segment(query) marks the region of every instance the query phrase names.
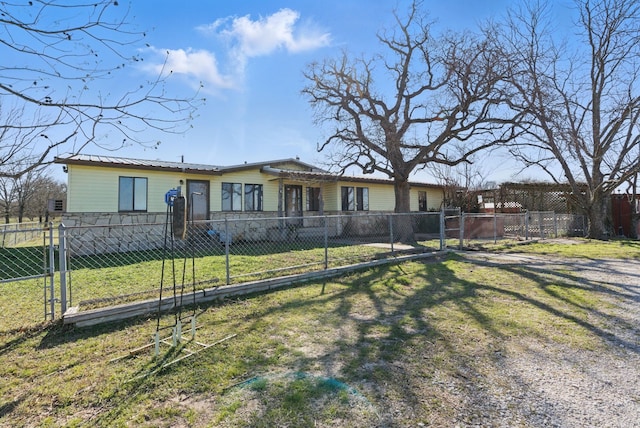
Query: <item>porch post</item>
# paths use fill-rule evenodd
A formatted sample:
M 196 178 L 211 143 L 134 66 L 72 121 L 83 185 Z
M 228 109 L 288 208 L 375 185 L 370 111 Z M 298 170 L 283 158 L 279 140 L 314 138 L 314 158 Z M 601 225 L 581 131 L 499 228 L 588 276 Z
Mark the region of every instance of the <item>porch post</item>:
M 283 217 L 284 213 L 284 190 L 283 179 L 279 177 L 278 184 L 278 217 Z

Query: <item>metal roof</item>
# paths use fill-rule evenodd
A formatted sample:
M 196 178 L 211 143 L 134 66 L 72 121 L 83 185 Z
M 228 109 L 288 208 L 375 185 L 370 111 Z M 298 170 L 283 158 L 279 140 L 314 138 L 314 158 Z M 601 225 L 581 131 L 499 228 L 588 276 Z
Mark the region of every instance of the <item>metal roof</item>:
M 304 169 L 304 171 L 321 173 L 325 171 L 295 159 L 284 159 L 253 163 L 245 163 L 237 165 L 224 166 L 154 160 L 150 160 L 127 158 L 111 156 L 77 154 L 67 157 L 56 157 L 54 162 L 60 164 L 86 165 L 115 167 L 139 169 L 147 169 L 208 174 L 220 174 L 227 172 L 258 168 L 265 166 L 281 166 L 288 163 L 293 163 Z
M 186 172 L 196 174 L 219 175 L 236 171 L 258 168 L 264 173 L 283 178 L 322 181 L 335 181 L 368 183 L 393 184 L 393 180 L 384 178 L 338 175 L 303 162 L 296 158 L 284 159 L 253 163 L 245 163 L 237 165 L 225 166 L 154 160 L 148 160 L 99 155 L 76 154 L 68 157 L 55 157 L 54 162 L 59 164 L 97 166 L 151 170 L 159 170 L 177 172 Z M 441 188 L 441 185 L 416 182 L 410 182 L 411 186 Z M 285 166 L 292 163 L 296 165 L 302 169 L 290 169 Z

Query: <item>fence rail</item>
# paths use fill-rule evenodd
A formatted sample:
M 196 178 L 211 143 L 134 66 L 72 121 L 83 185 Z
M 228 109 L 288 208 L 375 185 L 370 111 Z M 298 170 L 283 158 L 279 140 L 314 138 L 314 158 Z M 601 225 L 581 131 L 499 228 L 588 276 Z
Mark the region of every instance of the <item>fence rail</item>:
M 6 248 L 16 246 L 30 241 L 39 236 L 42 230 L 42 225 L 37 222 L 26 222 L 22 223 L 0 224 L 0 248 Z
M 162 293 L 179 293 L 186 288 L 202 289 L 315 271 L 393 257 L 404 252 L 433 252 L 449 246 L 465 247 L 490 240 L 545 238 L 564 235 L 584 235 L 586 223 L 582 217 L 548 212 L 532 212 L 517 214 L 467 214 L 454 209 L 440 212 L 402 214 L 386 214 L 378 213 L 326 216 L 287 217 L 186 222 L 185 228 L 168 215 L 164 223 L 117 224 L 89 226 L 32 227 L 33 240 L 0 247 L 0 285 L 8 288 L 13 281 L 41 279 L 41 284 L 32 288 L 44 290 L 45 319 L 64 313 L 70 306 L 79 306 L 81 310 L 156 297 Z M 26 233 L 23 229 L 4 233 Z

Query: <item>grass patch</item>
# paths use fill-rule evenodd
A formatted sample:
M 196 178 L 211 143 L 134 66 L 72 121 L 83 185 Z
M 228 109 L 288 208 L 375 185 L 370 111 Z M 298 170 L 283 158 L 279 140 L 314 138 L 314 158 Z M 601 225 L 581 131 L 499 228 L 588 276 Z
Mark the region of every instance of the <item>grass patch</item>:
M 636 259 L 640 258 L 640 241 L 624 239 L 614 239 L 607 241 L 594 240 L 583 238 L 567 238 L 560 242 L 554 241 L 538 241 L 527 243 L 517 242 L 499 242 L 496 244 L 486 243 L 481 246 L 485 249 L 495 251 L 525 253 L 547 255 L 556 255 L 564 257 L 570 257 L 596 259 Z
M 581 283 L 568 272 L 543 272 L 522 266 L 477 265 L 454 253 L 436 262 L 409 262 L 359 271 L 335 280 L 314 283 L 199 308 L 197 341 L 211 343 L 233 333 L 238 335 L 158 372 L 159 365 L 181 355 L 179 351 L 162 348 L 160 359 L 155 361 L 150 351 L 109 363 L 114 356 L 126 356 L 130 350 L 149 344 L 156 327 L 156 319 L 142 319 L 84 329 L 54 325 L 0 332 L 0 354 L 6 363 L 0 366 L 0 423 L 21 426 L 301 426 L 415 426 L 419 421 L 436 425 L 452 425 L 460 397 L 451 396 L 451 386 L 470 381 L 476 388 L 502 382 L 499 357 L 532 342 L 575 350 L 603 349 L 610 338 L 609 324 L 614 322 L 609 294 L 616 292 L 605 284 Z M 161 326 L 172 326 L 172 315 L 161 318 Z

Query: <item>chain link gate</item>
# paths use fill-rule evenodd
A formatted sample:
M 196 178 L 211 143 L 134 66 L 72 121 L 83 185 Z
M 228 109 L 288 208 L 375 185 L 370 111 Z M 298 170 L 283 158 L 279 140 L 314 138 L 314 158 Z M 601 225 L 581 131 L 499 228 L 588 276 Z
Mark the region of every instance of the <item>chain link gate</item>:
M 53 320 L 56 316 L 56 304 L 67 300 L 56 297 L 56 271 L 59 265 L 58 260 L 59 253 L 58 247 L 55 243 L 55 229 L 52 222 L 45 226 L 36 222 L 8 224 L 0 226 L 0 282 L 3 294 L 8 300 L 21 307 L 27 307 L 28 318 L 35 317 L 34 307 L 39 306 L 36 302 L 42 298 L 42 312 L 44 320 Z M 36 289 L 40 289 L 41 293 L 36 293 Z

